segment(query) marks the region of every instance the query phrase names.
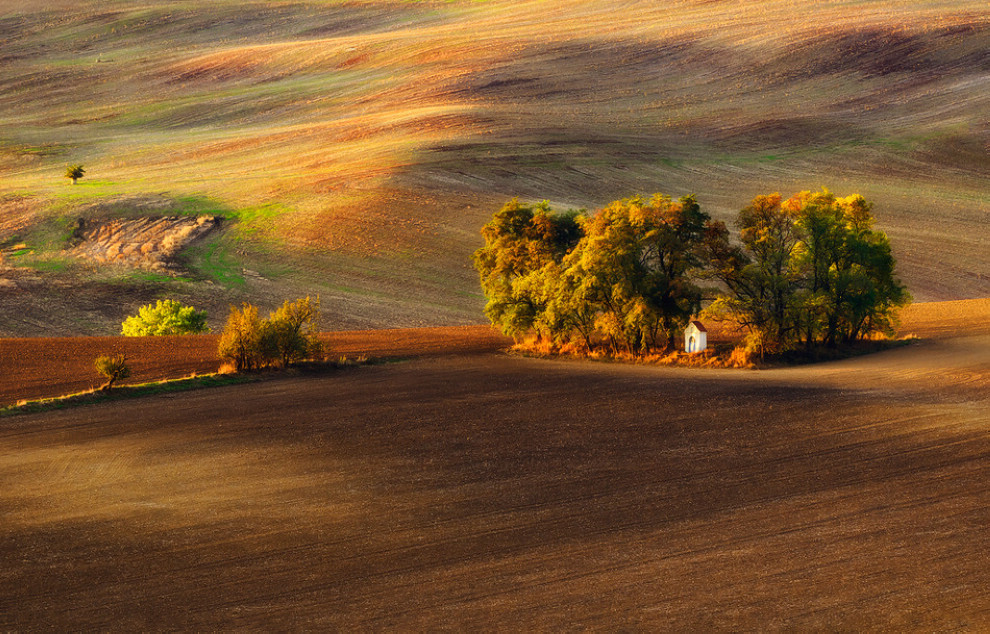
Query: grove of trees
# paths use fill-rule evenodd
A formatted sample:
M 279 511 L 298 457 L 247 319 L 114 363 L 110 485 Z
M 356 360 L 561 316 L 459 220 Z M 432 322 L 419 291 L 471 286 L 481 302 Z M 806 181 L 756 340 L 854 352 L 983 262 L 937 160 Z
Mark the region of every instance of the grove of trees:
M 747 344 L 752 351 L 778 353 L 798 347 L 849 343 L 879 332 L 891 332 L 897 309 L 911 298 L 894 274 L 894 260 L 886 234 L 873 229 L 872 205 L 857 195 L 840 198 L 826 192 L 802 192 L 784 201 L 779 194 L 758 197 L 737 216 L 738 240 L 733 240 L 727 227 L 702 211 L 693 195 L 674 200 L 662 194 L 617 200 L 592 215 L 583 211 L 554 212 L 546 202 L 529 206 L 512 199 L 481 229 L 486 244 L 475 252 L 474 260 L 487 301 L 484 313 L 506 334 L 517 338 L 533 332 L 537 341 L 556 348 L 577 343 L 589 352 L 595 349 L 639 355 L 671 350 L 690 318 L 710 299 L 704 314 L 715 319 L 731 319 L 748 330 Z
M 872 204 L 857 194 L 839 199 L 825 189 L 816 193 L 804 191 L 782 201 L 780 195 L 758 196 L 739 215 L 740 245 L 733 244 L 723 223 L 710 223 L 706 244 L 709 276 L 722 283 L 723 290 L 707 311 L 711 316 L 729 318 L 749 328 L 751 347 L 763 352 L 780 352 L 802 346 L 809 349 L 819 344 L 830 346 L 853 342 L 875 333 L 892 334 L 897 310 L 908 303 L 911 297 L 895 275 L 895 260 L 885 233 L 873 229 Z

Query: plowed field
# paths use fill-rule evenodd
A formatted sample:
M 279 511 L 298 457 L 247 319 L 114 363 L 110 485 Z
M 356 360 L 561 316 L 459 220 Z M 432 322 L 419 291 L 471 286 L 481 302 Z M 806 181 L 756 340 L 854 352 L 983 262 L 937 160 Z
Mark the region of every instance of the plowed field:
M 6 419 L 0 429 L 0 629 L 527 630 L 987 630 L 990 620 L 990 301 L 913 309 L 905 327 L 934 335 L 913 346 L 835 363 L 751 372 L 550 361 L 484 354 L 433 356 L 330 375 L 306 376 L 111 403 Z
M 12 404 L 18 400 L 59 396 L 96 387 L 103 381 L 93 368 L 93 361 L 101 354 L 125 354 L 133 373 L 126 383 L 139 383 L 187 376 L 193 373 L 208 373 L 218 371 L 217 351 L 218 335 L 171 337 L 84 337 L 0 339 L 0 406 Z M 361 356 L 403 358 L 477 352 L 492 352 L 507 345 L 508 340 L 486 326 L 329 332 L 323 337 L 331 356 Z

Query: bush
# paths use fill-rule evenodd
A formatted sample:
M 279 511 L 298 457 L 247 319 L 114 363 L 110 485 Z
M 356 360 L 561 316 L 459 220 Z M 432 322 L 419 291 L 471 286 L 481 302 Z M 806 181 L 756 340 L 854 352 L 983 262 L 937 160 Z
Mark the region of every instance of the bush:
M 307 297 L 291 302 L 287 301 L 264 320 L 259 317 L 257 307 L 245 302 L 240 310 L 232 306 L 219 343 L 218 354 L 223 361 L 232 365 L 235 370 L 251 370 L 273 365 L 287 366 L 296 361 L 322 356 L 322 347 L 317 335 L 317 324 L 319 301 Z
M 104 391 L 109 391 L 115 382 L 128 378 L 130 375 L 130 369 L 126 362 L 126 356 L 121 354 L 119 355 L 101 355 L 95 359 L 94 365 L 98 373 L 108 380 L 99 388 Z
M 158 300 L 155 305 L 145 305 L 139 309 L 138 314 L 127 318 L 122 324 L 122 335 L 127 336 L 148 336 L 198 334 L 206 332 L 210 329 L 206 324 L 207 315 L 206 311 L 199 311 L 191 306 L 186 306 L 175 300 Z

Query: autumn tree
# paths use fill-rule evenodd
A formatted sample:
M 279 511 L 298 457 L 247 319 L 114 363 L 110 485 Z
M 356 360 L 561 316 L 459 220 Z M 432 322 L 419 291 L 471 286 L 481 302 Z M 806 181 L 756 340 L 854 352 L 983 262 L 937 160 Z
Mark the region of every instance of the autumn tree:
M 802 282 L 793 260 L 800 237 L 794 209 L 782 207 L 780 193 L 758 196 L 739 213 L 736 223 L 741 245 L 731 243 L 728 228 L 720 221 L 710 222 L 706 228 L 705 244 L 710 276 L 721 282 L 728 291 L 707 308 L 708 315 L 727 316 L 750 330 L 753 342 L 761 352 L 780 352 L 797 336 L 798 320 L 796 301 Z
M 482 229 L 486 244 L 475 252 L 473 258 L 480 277 L 482 289 L 488 299 L 484 313 L 506 334 L 515 337 L 531 330 L 548 302 L 545 283 L 549 273 L 541 270 L 549 265 L 557 265 L 580 237 L 579 212 L 554 213 L 546 202 L 533 206 L 522 205 L 517 198 L 504 205 Z
M 730 317 L 748 328 L 760 351 L 780 352 L 802 343 L 808 348 L 818 344 L 832 346 L 855 341 L 876 332 L 891 333 L 897 309 L 910 302 L 910 296 L 894 274 L 895 264 L 887 235 L 873 229 L 872 204 L 858 195 L 838 199 L 826 190 L 819 192 L 804 191 L 782 202 L 780 195 L 758 196 L 738 215 L 739 245 L 733 244 L 723 223 L 709 223 L 705 243 L 710 265 L 709 274 L 723 284 L 725 291 L 707 310 L 708 315 Z
M 229 315 L 221 335 L 218 346 L 218 354 L 221 360 L 231 363 L 237 371 L 254 369 L 265 365 L 265 357 L 262 348 L 262 320 L 259 315 L 257 307 L 245 302 L 240 309 L 231 305 Z
M 235 370 L 249 370 L 278 365 L 285 367 L 296 361 L 321 356 L 322 350 L 318 335 L 319 300 L 308 297 L 291 302 L 287 301 L 265 319 L 261 318 L 257 307 L 245 302 L 240 309 L 231 306 L 229 316 L 219 341 L 218 354 L 221 360 L 231 363 Z
M 123 380 L 129 377 L 131 372 L 130 368 L 126 360 L 126 356 L 122 354 L 116 355 L 101 355 L 96 358 L 94 362 L 94 366 L 98 373 L 107 380 L 100 388 L 100 390 L 109 392 L 117 381 Z
M 613 202 L 583 223 L 584 237 L 564 260 L 565 271 L 564 278 L 572 280 L 574 296 L 591 308 L 595 315 L 594 328 L 609 344 L 614 353 L 621 348 L 632 354 L 673 347 L 676 334 L 699 309 L 702 293 L 690 273 L 702 264 L 701 251 L 707 214 L 702 212 L 694 196 L 686 196 L 677 201 L 659 193 L 648 200 L 638 196 Z
M 891 333 L 897 309 L 911 301 L 907 290 L 894 275 L 895 264 L 888 237 L 882 232 L 873 230 L 872 204 L 857 194 L 844 198 L 837 198 L 826 190 L 814 193 L 805 191 L 794 196 L 785 203 L 795 212 L 802 239 L 796 253 L 796 265 L 805 279 L 805 295 L 803 299 L 805 344 L 810 346 L 819 341 L 830 346 L 854 341 L 874 332 Z
M 260 345 L 266 357 L 276 359 L 284 368 L 292 362 L 319 355 L 321 351 L 318 333 L 319 298 L 314 300 L 308 296 L 292 302 L 286 300 L 281 307 L 271 313 L 261 326 Z

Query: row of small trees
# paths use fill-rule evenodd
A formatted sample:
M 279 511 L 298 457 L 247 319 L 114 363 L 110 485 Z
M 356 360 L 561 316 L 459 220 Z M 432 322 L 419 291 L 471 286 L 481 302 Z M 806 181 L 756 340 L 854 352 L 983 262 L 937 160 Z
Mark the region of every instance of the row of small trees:
M 322 359 L 324 347 L 318 337 L 319 300 L 307 297 L 287 302 L 263 320 L 260 316 L 257 307 L 245 302 L 240 309 L 231 306 L 229 317 L 220 338 L 218 354 L 222 362 L 228 363 L 237 371 L 275 366 L 288 367 L 291 363 L 307 359 Z M 126 336 L 155 336 L 197 334 L 208 332 L 206 312 L 170 299 L 166 299 L 141 307 L 137 314 L 126 319 L 122 324 L 122 333 Z M 125 354 L 99 355 L 94 362 L 95 370 L 107 380 L 100 389 L 108 392 L 115 383 L 130 377 L 130 369 Z
M 473 255 L 488 302 L 484 313 L 507 335 L 518 337 L 533 331 L 538 340 L 556 347 L 578 342 L 589 351 L 598 347 L 640 355 L 674 348 L 676 337 L 706 299 L 713 300 L 705 314 L 717 319 L 730 318 L 748 329 L 750 346 L 761 351 L 779 352 L 797 347 L 855 341 L 877 331 L 890 331 L 895 310 L 909 301 L 909 295 L 894 275 L 894 261 L 886 235 L 872 228 L 871 205 L 858 195 L 838 199 L 826 190 L 818 193 L 802 192 L 783 202 L 779 194 L 758 197 L 738 215 L 739 241 L 734 243 L 726 226 L 702 211 L 693 195 L 674 200 L 659 193 L 648 199 L 639 196 L 616 201 L 592 215 L 581 211 L 554 212 L 546 202 L 527 207 L 515 199 L 506 204 L 482 230 L 486 244 Z
M 221 359 L 232 364 L 236 370 L 247 370 L 276 365 L 286 367 L 291 363 L 305 358 L 322 358 L 322 345 L 317 336 L 317 322 L 319 301 L 308 297 L 292 302 L 287 301 L 267 318 L 261 318 L 257 307 L 245 302 L 240 309 L 232 306 L 229 316 L 220 339 L 218 352 Z
M 257 307 L 245 302 L 240 309 L 231 305 L 230 313 L 220 338 L 218 353 L 222 361 L 229 362 L 238 370 L 253 369 L 278 365 L 285 367 L 294 362 L 308 358 L 322 357 L 322 348 L 318 336 L 319 300 L 308 297 L 286 302 L 266 318 L 262 318 Z M 141 307 L 136 315 L 128 317 L 122 324 L 122 334 L 126 336 L 151 336 L 197 334 L 209 331 L 206 313 L 169 298 Z

